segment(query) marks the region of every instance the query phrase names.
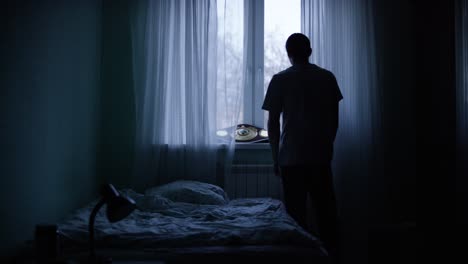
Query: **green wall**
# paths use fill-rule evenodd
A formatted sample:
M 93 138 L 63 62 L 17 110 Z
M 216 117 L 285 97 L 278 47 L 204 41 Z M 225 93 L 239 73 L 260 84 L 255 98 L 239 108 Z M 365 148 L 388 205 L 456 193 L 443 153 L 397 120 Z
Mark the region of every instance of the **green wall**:
M 117 187 L 128 186 L 133 172 L 135 131 L 135 116 L 134 93 L 132 69 L 132 50 L 128 0 L 104 0 L 102 18 L 102 66 L 101 83 L 102 95 L 100 99 L 101 111 L 101 125 L 98 156 L 99 174 L 103 176 L 104 180 L 112 183 Z
M 1 14 L 1 50 L 0 106 L 1 122 L 0 126 L 1 154 L 0 178 L 1 208 L 0 242 L 1 256 L 12 255 L 25 240 L 33 238 L 35 223 L 55 223 L 72 210 L 85 204 L 95 197 L 97 183 L 96 151 L 99 127 L 98 115 L 99 111 L 101 39 L 101 23 L 102 3 L 93 0 L 81 1 L 9 1 L 2 3 Z

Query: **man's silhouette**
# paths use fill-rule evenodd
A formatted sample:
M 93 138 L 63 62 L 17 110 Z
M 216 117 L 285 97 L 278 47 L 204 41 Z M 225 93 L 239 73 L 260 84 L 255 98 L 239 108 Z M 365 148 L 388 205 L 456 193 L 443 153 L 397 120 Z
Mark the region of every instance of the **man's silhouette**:
M 306 211 L 306 202 L 308 193 L 316 209 L 317 221 L 319 236 L 324 243 L 325 248 L 334 252 L 337 248 L 337 210 L 332 177 L 331 164 L 333 153 L 333 146 L 338 126 L 338 109 L 339 101 L 343 98 L 334 75 L 329 71 L 307 62 L 312 52 L 309 39 L 303 34 L 295 33 L 290 36 L 286 43 L 286 48 L 292 67 L 274 75 L 270 83 L 262 108 L 269 111 L 268 126 L 268 131 L 276 175 L 281 175 L 283 184 L 285 203 L 288 213 L 303 227 L 307 230 Z M 282 113 L 282 131 L 280 135 L 280 117 Z

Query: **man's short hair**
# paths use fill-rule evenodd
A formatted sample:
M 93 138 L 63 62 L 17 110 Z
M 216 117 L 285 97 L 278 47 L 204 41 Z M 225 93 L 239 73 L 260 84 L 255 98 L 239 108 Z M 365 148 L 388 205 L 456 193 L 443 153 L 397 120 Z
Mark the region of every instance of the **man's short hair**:
M 288 37 L 288 38 L 286 42 L 286 49 L 289 57 L 291 57 L 297 59 L 306 59 L 310 56 L 312 51 L 308 37 L 300 33 L 295 33 Z

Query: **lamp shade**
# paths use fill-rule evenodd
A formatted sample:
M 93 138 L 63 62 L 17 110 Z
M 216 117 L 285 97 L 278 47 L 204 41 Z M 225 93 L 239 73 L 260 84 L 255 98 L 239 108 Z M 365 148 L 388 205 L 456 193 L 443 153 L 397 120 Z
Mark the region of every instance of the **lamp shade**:
M 109 221 L 113 223 L 121 220 L 128 216 L 136 207 L 135 202 L 131 198 L 120 195 L 118 191 L 111 184 L 107 184 L 102 187 L 101 194 L 103 197 L 104 201 L 107 205 L 106 215 Z
M 95 253 L 94 240 L 94 226 L 95 218 L 98 212 L 103 205 L 107 204 L 106 216 L 111 223 L 119 221 L 123 219 L 129 215 L 136 207 L 135 202 L 130 198 L 122 195 L 114 188 L 112 184 L 106 184 L 101 187 L 101 194 L 102 198 L 96 205 L 93 209 L 90 215 L 89 222 L 89 235 L 90 257 L 90 263 L 102 262 L 103 263 L 109 263 L 108 259 L 104 261 L 102 258 L 98 258 Z
M 131 198 L 121 196 L 117 196 L 111 200 L 107 203 L 107 207 L 106 214 L 109 221 L 113 223 L 121 220 L 128 216 L 132 211 L 136 208 L 135 203 Z

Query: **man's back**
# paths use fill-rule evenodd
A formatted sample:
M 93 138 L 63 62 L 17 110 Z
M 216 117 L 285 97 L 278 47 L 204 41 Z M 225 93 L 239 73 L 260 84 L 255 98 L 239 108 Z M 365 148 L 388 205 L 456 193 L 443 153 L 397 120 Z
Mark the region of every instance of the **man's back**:
M 290 61 L 293 66 L 284 71 L 277 74 L 271 80 L 262 108 L 268 111 L 268 130 L 275 174 L 281 176 L 284 194 L 284 198 L 287 211 L 303 228 L 307 229 L 307 196 L 315 206 L 319 236 L 328 252 L 335 252 L 338 244 L 338 219 L 331 164 L 333 153 L 333 144 L 338 126 L 338 104 L 342 97 L 334 75 L 330 72 L 308 62 L 312 52 L 309 39 L 301 33 L 294 33 L 286 41 L 286 50 Z M 280 117 L 283 113 L 283 130 L 280 134 Z
M 283 123 L 280 143 L 279 160 L 279 165 L 283 166 L 301 164 L 313 162 L 326 162 L 332 160 L 333 148 L 333 142 L 336 134 L 338 113 L 338 103 L 342 96 L 335 78 L 332 73 L 313 64 L 304 64 L 302 65 L 295 65 L 277 74 L 272 79 L 264 103 L 263 108 L 270 111 L 280 111 L 283 115 Z

